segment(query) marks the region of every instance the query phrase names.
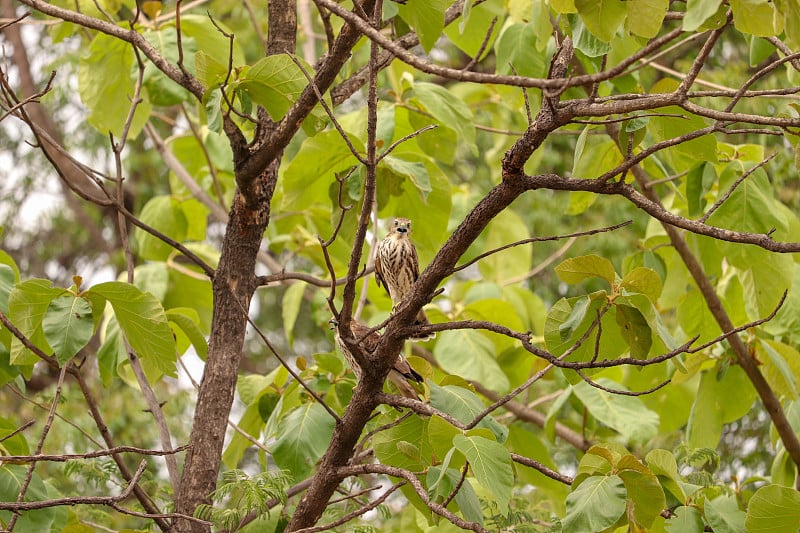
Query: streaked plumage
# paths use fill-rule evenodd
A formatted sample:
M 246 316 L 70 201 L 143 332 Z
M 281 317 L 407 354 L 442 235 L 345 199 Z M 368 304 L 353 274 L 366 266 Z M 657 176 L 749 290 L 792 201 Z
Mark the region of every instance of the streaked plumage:
M 388 235 L 378 244 L 375 262 L 375 278 L 378 285 L 383 285 L 392 300 L 393 309 L 402 302 L 419 276 L 418 258 L 416 248 L 410 239 L 411 227 L 411 220 L 404 218 L 395 218 L 391 224 Z M 420 309 L 415 321 L 415 325 L 425 325 L 430 323 L 424 311 Z M 420 337 L 427 340 L 435 335 Z
M 418 394 L 410 384 L 408 380 L 420 383 L 424 381 L 423 377 L 413 369 L 402 354 L 398 353 L 397 360 L 387 376 L 390 381 L 395 384 L 403 396 L 414 399 L 419 399 Z M 377 331 L 366 335 L 371 328 L 355 320 L 351 320 L 350 328 L 354 338 L 360 340 L 363 336 L 362 345 L 368 352 L 374 352 L 382 336 Z M 331 319 L 330 323 L 334 333 L 336 343 L 355 374 L 356 378 L 360 380 L 362 374 L 361 368 L 356 359 L 341 338 L 338 329 L 338 323 L 336 319 Z

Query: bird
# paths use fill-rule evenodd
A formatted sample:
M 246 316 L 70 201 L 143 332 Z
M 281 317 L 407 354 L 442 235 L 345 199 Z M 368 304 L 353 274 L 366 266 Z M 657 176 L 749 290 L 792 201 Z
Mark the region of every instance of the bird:
M 411 221 L 406 218 L 395 218 L 391 223 L 388 234 L 377 246 L 375 265 L 375 278 L 378 286 L 383 285 L 392 301 L 393 310 L 398 306 L 411 290 L 412 286 L 419 276 L 418 254 L 415 247 L 410 238 L 411 228 Z M 426 325 L 431 324 L 422 308 L 415 318 L 415 325 Z M 420 340 L 427 340 L 433 338 L 436 334 L 414 337 Z
M 424 378 L 412 368 L 404 356 L 399 352 L 397 358 L 387 377 L 390 381 L 396 385 L 402 396 L 419 400 L 419 396 L 409 382 L 423 383 Z M 374 352 L 381 338 L 381 334 L 376 331 L 370 333 L 370 327 L 353 319 L 350 323 L 350 329 L 354 339 L 361 339 L 362 346 L 369 352 Z M 346 344 L 342 340 L 338 329 L 339 321 L 333 317 L 329 322 L 330 326 L 334 331 L 335 342 L 342 352 L 358 380 L 360 380 L 362 373 L 360 365 Z

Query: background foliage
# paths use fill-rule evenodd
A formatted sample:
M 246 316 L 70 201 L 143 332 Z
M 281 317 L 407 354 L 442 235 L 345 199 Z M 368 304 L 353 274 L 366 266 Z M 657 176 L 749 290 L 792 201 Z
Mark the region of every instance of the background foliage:
M 267 5 L 225 1 L 166 4 L 146 18 L 132 0 L 4 2 L 2 153 L 4 172 L 0 266 L 0 398 L 0 524 L 16 531 L 126 531 L 168 527 L 187 518 L 177 494 L 187 479 L 182 448 L 203 425 L 195 411 L 203 367 L 223 324 L 215 287 L 222 248 L 230 246 L 243 172 L 233 127 L 253 143 L 297 109 L 346 20 L 363 33 L 331 85 L 284 147 L 255 269 L 249 331 L 243 340 L 233 407 L 219 405 L 229 424 L 215 493 L 187 511 L 221 530 L 278 531 L 296 526 L 299 497 L 318 478 L 343 430 L 358 442 L 335 472 L 341 483 L 320 521 L 334 529 L 524 531 L 798 531 L 800 502 L 796 489 L 800 423 L 800 308 L 798 242 L 797 150 L 800 7 L 795 0 L 521 0 L 384 2 L 379 33 L 368 25 L 368 4 L 299 1 L 296 49 L 269 55 Z M 426 379 L 420 401 L 381 405 L 364 425 L 341 423 L 360 388 L 331 339 L 330 314 L 353 302 L 357 319 L 375 326 L 389 319 L 393 304 L 367 271 L 356 280 L 348 268 L 356 248 L 365 268 L 391 217 L 408 216 L 423 270 L 499 183 L 542 178 L 500 211 L 449 270 L 425 312 L 439 328 L 435 340 L 403 344 L 410 362 Z M 54 155 L 24 143 L 57 133 L 57 141 L 111 196 L 88 195 Z M 575 45 L 565 84 L 547 85 L 552 59 L 567 38 Z M 545 133 L 513 177 L 508 163 L 539 128 Z M 355 291 L 354 302 L 329 281 L 347 276 Z M 370 39 L 397 55 L 380 63 Z M 373 98 L 365 72 L 371 56 L 376 68 Z M 135 499 L 114 499 L 136 486 Z M 364 163 L 371 148 L 381 156 Z

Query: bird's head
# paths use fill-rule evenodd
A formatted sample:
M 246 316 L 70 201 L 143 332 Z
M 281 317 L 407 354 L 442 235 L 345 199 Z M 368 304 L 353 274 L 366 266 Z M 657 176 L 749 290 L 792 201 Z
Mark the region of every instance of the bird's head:
M 406 218 L 395 218 L 392 223 L 390 230 L 390 233 L 394 233 L 400 236 L 409 235 L 411 232 L 411 221 Z
M 337 328 L 339 323 L 337 319 L 336 318 L 332 318 L 328 321 L 329 325 L 329 329 L 332 330 L 336 329 Z

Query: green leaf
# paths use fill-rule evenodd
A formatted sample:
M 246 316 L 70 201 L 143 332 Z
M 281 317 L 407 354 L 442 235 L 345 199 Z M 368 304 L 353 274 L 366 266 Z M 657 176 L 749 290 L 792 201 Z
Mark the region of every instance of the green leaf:
M 471 423 L 476 416 L 484 410 L 485 406 L 479 397 L 465 388 L 453 385 L 440 386 L 428 381 L 430 388 L 430 401 L 432 406 L 452 416 L 464 424 Z M 508 428 L 500 424 L 491 415 L 483 418 L 476 427 L 489 429 L 500 443 L 505 442 L 508 435 Z
M 731 422 L 740 418 L 748 412 L 756 396 L 755 390 L 743 370 L 738 366 L 730 366 L 722 373 L 712 370 L 703 372 L 700 384 L 690 416 L 687 431 L 688 444 L 692 448 L 705 448 L 716 449 L 721 436 L 723 424 Z
M 520 75 L 537 78 L 544 77 L 548 65 L 547 56 L 537 49 L 537 28 L 534 22 L 509 25 L 504 29 L 495 42 L 495 52 L 497 60 L 497 74 L 509 75 L 515 72 Z
M 668 533 L 702 533 L 704 530 L 704 525 L 701 513 L 696 507 L 682 506 L 674 510 L 674 516 L 667 520 L 665 528 Z
M 407 161 L 391 156 L 386 156 L 380 161 L 378 169 L 379 179 L 389 179 L 380 174 L 390 173 L 396 176 L 409 179 L 419 191 L 424 200 L 432 190 L 430 178 L 426 165 L 420 162 Z
M 284 115 L 307 85 L 307 79 L 302 71 L 288 54 L 279 54 L 269 55 L 259 60 L 249 68 L 245 70 L 240 78 L 240 88 L 247 93 L 254 102 L 263 106 L 269 113 L 272 120 L 279 121 Z M 308 73 L 313 77 L 313 69 L 309 66 L 305 66 Z
M 498 505 L 500 512 L 504 515 L 508 515 L 508 503 L 511 497 L 514 478 L 510 453 L 501 443 L 478 436 L 472 436 L 456 435 L 453 440 L 453 445 L 464 454 L 477 481 L 488 490 L 490 494 Z
M 94 329 L 94 324 L 91 306 L 85 298 L 69 295 L 53 299 L 48 307 L 42 322 L 42 326 L 45 337 L 52 348 L 59 364 L 63 365 L 71 359 L 81 349 L 87 345 L 92 336 Z
M 621 287 L 631 292 L 640 293 L 645 295 L 655 304 L 662 291 L 662 283 L 661 278 L 655 270 L 643 267 L 636 267 L 624 276 L 620 284 Z
M 612 475 L 610 476 L 594 476 L 587 479 L 571 492 L 566 499 L 567 514 L 562 521 L 563 531 L 580 531 L 591 532 L 603 531 L 615 523 L 624 514 L 626 507 L 626 491 L 623 481 L 619 476 Z
M 469 146 L 476 152 L 475 143 L 476 134 L 473 115 L 467 104 L 452 92 L 439 85 L 427 82 L 414 82 L 413 87 L 413 97 L 410 102 L 419 106 L 431 115 L 444 126 L 453 129 L 458 135 L 459 141 Z
M 716 13 L 721 4 L 722 0 L 687 0 L 686 12 L 684 16 L 683 27 L 684 31 L 695 31 L 710 17 Z
M 8 302 L 10 294 L 14 287 L 16 281 L 15 277 L 15 273 L 11 266 L 0 263 L 0 311 L 7 315 L 8 313 Z
M 295 283 L 287 288 L 283 296 L 281 308 L 283 322 L 283 326 L 289 346 L 292 347 L 294 338 L 294 328 L 296 320 L 299 314 L 300 308 L 305 290 L 305 283 Z
M 19 465 L 5 465 L 0 467 L 0 502 L 16 502 L 27 474 L 27 467 Z M 24 532 L 49 532 L 56 516 L 56 511 L 53 507 L 23 512 L 16 523 L 15 531 Z M 23 501 L 43 501 L 51 498 L 43 481 L 38 474 L 34 471 Z M 12 515 L 11 511 L 0 511 L 0 523 L 7 525 Z
M 779 16 L 776 12 L 774 4 L 769 0 L 729 0 L 733 14 L 734 25 L 736 29 L 744 33 L 762 37 L 769 37 L 779 35 L 783 30 L 783 17 Z
M 622 337 L 624 338 L 630 349 L 631 356 L 638 359 L 642 359 L 646 358 L 650 351 L 652 344 L 652 337 L 650 327 L 640 311 L 634 307 L 620 304 L 616 304 L 616 319 L 619 326 Z
M 399 424 L 377 434 L 372 438 L 376 456 L 382 463 L 417 471 L 430 465 L 421 461 L 425 459 L 432 457 L 432 449 L 428 442 L 427 421 L 417 417 L 409 417 Z M 415 457 L 410 457 L 402 452 L 398 447 L 399 442 L 409 443 L 421 452 Z M 385 413 L 379 417 L 377 421 L 378 425 L 389 424 L 398 419 L 396 414 Z
M 126 338 L 142 362 L 151 365 L 161 373 L 173 377 L 177 375 L 175 365 L 177 359 L 175 341 L 162 305 L 152 294 L 143 292 L 134 286 L 123 282 L 107 282 L 93 286 L 88 292 L 101 296 L 111 304 L 120 327 Z
M 23 433 L 17 433 L 11 437 L 8 436 L 15 432 L 20 428 L 20 424 L 11 419 L 0 417 L 0 441 L 5 452 L 12 455 L 29 455 L 30 451 L 27 441 Z
M 766 173 L 759 169 L 755 171 L 737 187 L 724 203 L 709 217 L 708 223 L 719 227 L 754 233 L 765 233 L 773 229 L 787 231 L 787 220 L 781 213 L 774 208 L 776 201 L 772 193 L 772 187 Z M 720 187 L 721 191 L 727 191 L 734 181 L 744 170 L 738 163 L 734 162 L 727 166 L 720 177 Z
M 446 372 L 460 376 L 465 379 L 478 381 L 488 388 L 500 393 L 507 392 L 510 386 L 508 379 L 496 361 L 494 351 L 494 344 L 483 334 L 475 330 L 461 329 L 440 332 L 434 350 L 434 356 L 441 366 Z
M 39 279 L 32 279 L 18 284 L 10 293 L 8 304 L 9 311 L 8 318 L 33 344 L 49 355 L 52 351 L 42 331 L 41 324 L 47 310 L 52 300 L 63 293 L 63 289 L 53 288 L 50 281 Z M 17 338 L 13 337 L 11 341 L 10 354 L 10 363 L 18 365 L 35 363 L 39 361 L 38 357 L 28 350 Z
M 761 338 L 756 346 L 758 360 L 762 362 L 762 373 L 772 389 L 778 394 L 794 400 L 798 398 L 798 378 L 800 378 L 800 353 L 791 346 Z
M 655 519 L 665 507 L 666 503 L 664 492 L 656 476 L 654 475 L 632 455 L 626 455 L 617 465 L 617 474 L 624 482 L 627 492 L 628 499 L 633 503 L 633 512 L 636 523 L 649 528 Z
M 331 205 L 328 189 L 331 184 L 335 184 L 335 174 L 356 165 L 357 161 L 337 131 L 332 130 L 323 132 L 304 140 L 297 154 L 288 165 L 283 173 L 284 194 L 281 207 L 291 210 L 302 210 L 315 203 Z M 363 146 L 356 136 L 349 136 L 357 150 L 363 151 Z
M 625 3 L 621 0 L 575 0 L 575 5 L 581 18 L 592 33 L 604 42 L 610 42 L 619 28 L 625 20 L 628 11 Z
M 331 415 L 319 404 L 314 402 L 302 405 L 293 410 L 279 422 L 275 442 L 271 448 L 274 459 L 279 468 L 286 469 L 298 480 L 305 479 L 312 470 L 314 465 L 326 450 L 331 438 L 335 422 Z
M 178 336 L 183 335 L 194 348 L 198 356 L 204 361 L 207 357 L 208 345 L 204 335 L 200 327 L 198 314 L 196 310 L 191 308 L 178 307 L 166 310 L 165 314 L 171 325 L 173 325 L 173 332 Z M 179 353 L 184 353 L 189 346 L 179 340 Z
M 659 418 L 658 414 L 648 409 L 638 397 L 611 394 L 591 386 L 583 381 L 573 386 L 573 393 L 579 398 L 591 415 L 601 422 L 619 432 L 623 439 L 627 441 L 644 442 L 655 436 L 658 432 Z M 625 390 L 622 386 L 606 378 L 602 378 L 596 381 L 607 388 Z
M 470 57 L 475 57 L 483 45 L 485 37 L 495 16 L 503 16 L 505 12 L 502 0 L 491 0 L 473 6 L 471 1 L 465 3 L 465 9 L 460 23 L 448 25 L 444 30 L 449 40 Z M 492 32 L 492 36 L 483 51 L 482 59 L 490 52 L 493 42 L 496 37 L 496 32 Z
M 460 488 L 454 499 L 464 517 L 470 521 L 483 524 L 484 520 L 480 502 L 475 492 L 470 483 L 463 483 Z M 431 467 L 429 470 L 428 480 L 442 473 L 437 490 L 440 494 L 449 495 L 459 482 L 461 477 L 460 471 L 453 468 L 447 468 L 445 471 L 438 467 Z
M 188 223 L 183 212 L 179 207 L 179 202 L 175 199 L 168 195 L 152 197 L 144 206 L 139 216 L 141 221 L 180 243 L 186 238 Z M 143 230 L 137 227 L 134 234 L 138 255 L 144 259 L 160 261 L 166 260 L 174 251 L 172 246 Z
M 746 514 L 739 507 L 736 498 L 732 496 L 723 495 L 712 500 L 707 500 L 704 506 L 704 510 L 707 521 L 715 533 L 747 533 L 745 525 Z
M 634 34 L 646 38 L 652 38 L 656 36 L 661 28 L 662 23 L 668 8 L 669 0 L 627 0 L 628 12 L 636 15 L 626 17 L 626 27 Z
M 426 52 L 430 52 L 442 34 L 445 24 L 445 19 L 444 14 L 449 2 L 445 0 L 409 0 L 407 2 L 398 6 L 399 15 L 419 34 L 420 43 Z
M 129 44 L 124 41 L 99 32 L 94 38 L 82 56 L 78 68 L 78 90 L 81 100 L 89 110 L 88 122 L 103 135 L 110 133 L 117 137 L 121 136 L 135 90 L 135 83 L 130 74 L 135 61 L 133 50 Z M 129 132 L 129 138 L 136 138 L 150 115 L 151 107 L 147 101 L 142 101 L 137 107 Z
M 586 279 L 593 277 L 598 277 L 607 281 L 612 287 L 616 278 L 616 274 L 613 266 L 608 259 L 594 254 L 567 259 L 554 268 L 560 279 L 569 284 L 576 284 L 581 282 Z
M 792 488 L 775 485 L 768 485 L 758 489 L 749 501 L 746 517 L 745 524 L 748 533 L 768 533 L 796 531 L 800 526 L 800 494 Z
M 484 278 L 495 282 L 501 285 L 506 281 L 524 276 L 530 271 L 532 264 L 532 248 L 528 243 L 500 251 L 480 260 L 478 264 L 479 269 Z M 520 216 L 508 208 L 497 215 L 489 224 L 484 232 L 486 236 L 484 252 L 495 249 L 530 237 L 530 233 L 527 225 Z
M 670 492 L 679 502 L 683 503 L 686 499 L 686 495 L 682 487 L 682 481 L 678 471 L 677 461 L 672 453 L 666 450 L 660 449 L 653 449 L 645 456 L 645 460 L 649 469 L 659 480 L 663 488 Z

